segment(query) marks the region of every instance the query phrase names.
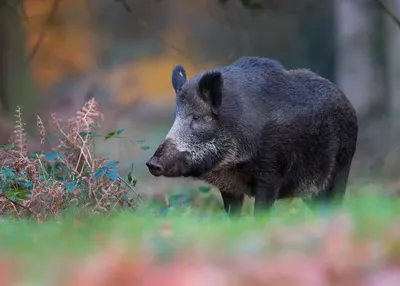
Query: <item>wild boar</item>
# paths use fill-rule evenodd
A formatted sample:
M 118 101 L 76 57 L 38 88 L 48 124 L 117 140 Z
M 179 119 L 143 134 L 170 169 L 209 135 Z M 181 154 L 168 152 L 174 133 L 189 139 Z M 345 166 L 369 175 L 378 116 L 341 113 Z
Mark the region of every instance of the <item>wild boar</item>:
M 201 179 L 218 188 L 221 192 L 225 211 L 232 217 L 240 216 L 245 195 L 254 198 L 254 213 L 267 212 L 278 199 L 291 198 L 302 198 L 304 202 L 312 208 L 316 203 L 340 205 L 344 197 L 350 169 L 357 142 L 358 130 L 357 115 L 351 103 L 342 91 L 330 81 L 306 69 L 297 69 L 287 70 L 277 60 L 258 57 L 243 57 L 228 65 L 205 71 L 188 80 L 183 65 L 177 65 L 172 72 L 172 85 L 176 93 L 175 120 L 165 139 L 146 164 L 151 174 L 155 176 L 176 177 L 190 177 Z

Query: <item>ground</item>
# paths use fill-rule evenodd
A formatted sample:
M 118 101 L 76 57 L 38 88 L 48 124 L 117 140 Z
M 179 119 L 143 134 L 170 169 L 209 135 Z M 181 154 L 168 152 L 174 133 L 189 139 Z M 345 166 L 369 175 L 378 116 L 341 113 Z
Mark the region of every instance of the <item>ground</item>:
M 250 206 L 245 210 L 241 219 L 232 221 L 225 216 L 220 205 L 216 205 L 211 210 L 207 205 L 207 196 L 203 194 L 198 204 L 186 207 L 175 206 L 168 212 L 161 214 L 148 207 L 135 213 L 124 211 L 111 216 L 96 215 L 84 218 L 71 215 L 59 220 L 39 223 L 25 220 L 17 221 L 3 220 L 0 225 L 0 285 L 205 285 L 397 285 L 395 281 L 400 281 L 400 228 L 399 199 L 373 195 L 361 195 L 347 199 L 342 209 L 315 214 L 309 211 L 305 205 L 298 201 L 284 201 L 276 205 L 271 213 L 260 219 L 252 218 Z

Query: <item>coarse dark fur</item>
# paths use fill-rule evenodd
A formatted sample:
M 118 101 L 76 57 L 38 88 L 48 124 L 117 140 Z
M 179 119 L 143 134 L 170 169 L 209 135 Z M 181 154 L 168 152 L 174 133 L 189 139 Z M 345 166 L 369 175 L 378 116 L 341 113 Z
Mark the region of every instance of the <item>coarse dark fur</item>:
M 176 177 L 182 176 L 202 179 L 220 189 L 226 211 L 232 216 L 240 215 L 245 195 L 255 197 L 254 213 L 268 210 L 277 199 L 300 197 L 311 207 L 314 203 L 341 203 L 344 196 L 351 164 L 356 147 L 358 128 L 356 113 L 352 105 L 341 90 L 328 80 L 306 69 L 287 70 L 278 62 L 272 59 L 255 57 L 243 57 L 230 65 L 203 72 L 187 81 L 184 69 L 180 64 L 176 66 L 172 75 L 172 83 L 177 95 L 177 114 L 173 127 L 154 155 L 147 163 L 150 172 L 156 176 Z

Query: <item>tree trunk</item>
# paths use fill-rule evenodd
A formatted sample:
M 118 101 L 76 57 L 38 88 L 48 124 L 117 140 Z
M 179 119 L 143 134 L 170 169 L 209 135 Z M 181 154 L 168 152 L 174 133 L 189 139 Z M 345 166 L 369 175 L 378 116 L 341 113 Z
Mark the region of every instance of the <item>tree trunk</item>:
M 7 70 L 6 65 L 6 61 L 7 49 L 5 25 L 3 21 L 2 21 L 5 8 L 0 8 L 0 145 L 8 144 L 8 139 L 11 134 L 13 129 L 10 121 L 7 117 L 7 111 L 8 107 L 6 93 L 7 95 L 6 78 L 6 74 Z
M 358 144 L 355 159 L 355 165 L 359 164 L 364 165 L 366 161 L 373 165 L 387 150 L 387 140 L 380 140 L 389 136 L 389 129 L 387 113 L 387 107 L 386 84 L 384 78 L 384 65 L 381 58 L 375 56 L 382 48 L 382 32 L 377 15 L 381 12 L 368 1 L 359 1 L 355 0 L 349 1 L 335 0 L 334 7 L 336 31 L 336 82 L 353 104 L 358 114 L 359 124 Z
M 13 115 L 17 107 L 20 106 L 22 111 L 23 119 L 26 124 L 27 133 L 32 133 L 35 129 L 35 113 L 37 112 L 39 105 L 38 99 L 36 95 L 35 84 L 31 74 L 27 60 L 27 54 L 24 41 L 25 41 L 21 19 L 13 9 L 8 6 L 3 6 L 0 10 L 0 78 L 1 82 L 0 91 L 1 104 L 4 106 L 1 112 L 1 122 L 10 122 L 11 129 L 13 126 Z M 0 144 L 8 143 L 9 129 L 0 126 Z M 9 118 L 7 120 L 3 117 Z
M 398 171 L 394 172 L 399 166 L 400 152 L 399 148 L 400 140 L 400 65 L 400 27 L 391 17 L 387 16 L 385 18 L 385 26 L 387 30 L 387 66 L 388 88 L 390 115 L 391 134 L 390 139 L 390 147 L 389 154 L 386 155 L 387 169 L 391 170 L 391 174 L 398 175 Z M 399 17 L 400 13 L 400 0 L 391 0 L 385 2 L 388 8 Z

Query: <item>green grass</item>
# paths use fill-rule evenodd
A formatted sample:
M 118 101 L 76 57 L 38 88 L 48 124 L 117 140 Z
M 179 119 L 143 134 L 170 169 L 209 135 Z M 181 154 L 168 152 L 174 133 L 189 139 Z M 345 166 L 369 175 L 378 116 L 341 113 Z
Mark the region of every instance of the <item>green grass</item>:
M 276 204 L 271 213 L 260 219 L 253 219 L 250 213 L 245 214 L 239 221 L 228 220 L 222 210 L 216 216 L 202 216 L 195 213 L 185 215 L 177 211 L 169 213 L 163 216 L 154 214 L 150 211 L 143 210 L 136 213 L 122 211 L 110 217 L 100 215 L 84 218 L 78 218 L 71 215 L 61 220 L 38 223 L 26 220 L 18 221 L 5 220 L 0 223 L 0 235 L 1 251 L 25 258 L 38 255 L 42 257 L 57 254 L 82 255 L 94 250 L 93 238 L 96 234 L 100 234 L 129 240 L 131 245 L 139 243 L 142 236 L 146 234 L 156 235 L 163 223 L 171 223 L 174 235 L 174 240 L 187 240 L 191 243 L 211 243 L 221 237 L 227 242 L 240 240 L 238 235 L 251 231 L 265 232 L 270 227 L 305 225 L 320 219 L 328 220 L 338 214 L 345 213 L 350 217 L 359 233 L 373 235 L 379 235 L 392 221 L 400 218 L 400 200 L 396 199 L 373 196 L 366 196 L 346 201 L 341 211 L 316 215 L 308 210 L 306 206 L 300 203 L 295 204 L 295 207 L 281 203 Z
M 309 236 L 310 228 L 317 229 L 329 225 L 329 221 L 339 214 L 346 214 L 357 236 L 373 240 L 377 239 L 388 229 L 389 225 L 399 221 L 400 213 L 400 199 L 370 196 L 347 199 L 341 211 L 328 212 L 317 215 L 309 211 L 306 206 L 298 202 L 290 204 L 278 203 L 269 215 L 259 219 L 253 219 L 249 211 L 237 222 L 227 219 L 222 210 L 214 215 L 202 216 L 195 212 L 186 211 L 186 215 L 177 211 L 168 213 L 164 216 L 156 215 L 147 210 L 142 210 L 137 213 L 122 211 L 110 217 L 100 215 L 84 218 L 70 215 L 60 220 L 41 223 L 25 220 L 19 221 L 5 220 L 0 223 L 0 255 L 7 255 L 21 262 L 26 276 L 37 281 L 45 281 L 56 275 L 54 269 L 61 266 L 60 262 L 69 259 L 81 260 L 90 254 L 102 249 L 103 245 L 95 241 L 100 235 L 105 241 L 114 239 L 124 242 L 133 253 L 150 246 L 159 262 L 166 261 L 184 249 L 200 248 L 211 256 L 224 256 L 249 254 L 260 255 L 268 255 L 274 252 L 273 245 L 266 243 L 272 234 L 283 227 L 290 232 L 287 236 L 300 238 Z M 318 251 L 317 245 L 310 245 L 306 240 L 303 244 L 304 251 Z M 168 226 L 173 236 L 166 235 L 162 230 Z

